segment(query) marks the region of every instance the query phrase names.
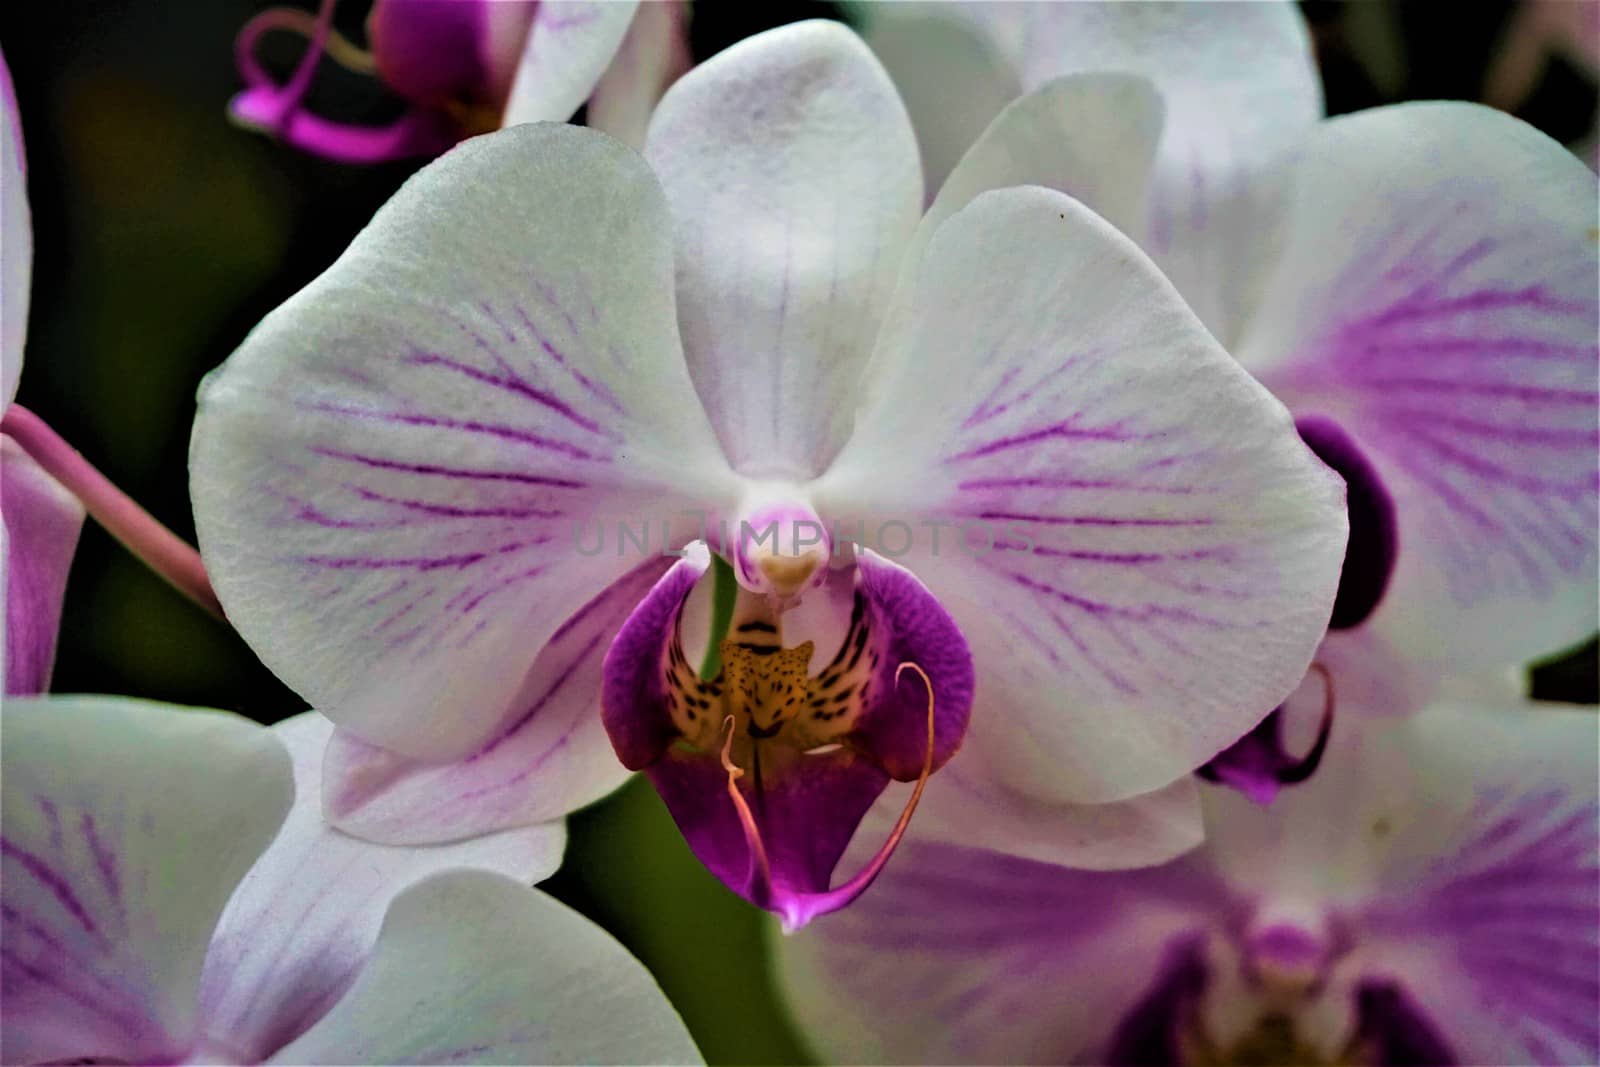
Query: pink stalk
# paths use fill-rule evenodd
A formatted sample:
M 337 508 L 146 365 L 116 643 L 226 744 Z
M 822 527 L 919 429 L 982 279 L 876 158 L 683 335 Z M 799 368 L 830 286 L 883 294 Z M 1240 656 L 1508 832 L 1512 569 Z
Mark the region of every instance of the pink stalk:
M 119 489 L 34 413 L 14 403 L 0 420 L 0 432 L 16 441 L 40 466 L 80 500 L 88 513 L 129 551 L 179 591 L 219 619 L 226 619 L 196 548 L 184 542 Z

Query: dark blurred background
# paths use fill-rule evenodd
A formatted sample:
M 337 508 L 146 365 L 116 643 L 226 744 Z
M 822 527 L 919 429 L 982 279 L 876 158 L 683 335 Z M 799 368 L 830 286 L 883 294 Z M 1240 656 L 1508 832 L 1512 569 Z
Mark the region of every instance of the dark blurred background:
M 26 136 L 36 245 L 26 371 L 19 397 L 181 536 L 194 536 L 186 495 L 186 451 L 197 385 L 261 316 L 322 271 L 418 163 L 355 168 L 321 162 L 229 125 L 223 107 L 239 86 L 232 56 L 233 35 L 263 5 L 242 0 L 15 0 L 0 11 L 0 42 L 13 73 Z M 652 790 L 639 781 L 574 818 L 567 865 L 546 887 L 611 930 L 651 967 L 712 1062 L 798 1062 L 808 1058 L 773 995 L 764 960 L 765 920 L 718 885 L 692 858 Z M 1487 99 L 1514 112 L 1566 144 L 1590 138 L 1596 120 L 1595 42 L 1561 41 L 1548 3 L 1541 9 L 1504 2 L 1303 4 L 1315 34 L 1331 114 L 1404 99 Z M 54 686 L 57 691 L 118 693 L 235 710 L 267 723 L 304 708 L 231 631 L 171 592 L 89 523 L 69 585 Z M 695 5 L 691 40 L 697 61 L 754 32 L 800 18 L 849 16 L 830 3 L 701 3 Z M 1594 642 L 1535 671 L 1535 696 L 1595 703 L 1597 650 Z M 394 106 L 374 87 L 324 64 L 315 109 L 375 121 Z M 337 21 L 347 36 L 361 42 L 366 0 L 345 0 Z M 297 42 L 273 37 L 285 65 L 296 57 Z

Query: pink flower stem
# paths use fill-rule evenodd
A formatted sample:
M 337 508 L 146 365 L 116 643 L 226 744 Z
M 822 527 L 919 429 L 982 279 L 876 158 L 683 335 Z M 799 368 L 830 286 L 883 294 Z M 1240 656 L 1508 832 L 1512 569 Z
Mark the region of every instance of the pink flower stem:
M 36 415 L 14 403 L 0 420 L 0 431 L 15 440 L 40 466 L 80 500 L 88 513 L 129 551 L 179 591 L 219 619 L 225 620 L 224 612 L 208 578 L 198 551 L 173 533 L 119 489 Z

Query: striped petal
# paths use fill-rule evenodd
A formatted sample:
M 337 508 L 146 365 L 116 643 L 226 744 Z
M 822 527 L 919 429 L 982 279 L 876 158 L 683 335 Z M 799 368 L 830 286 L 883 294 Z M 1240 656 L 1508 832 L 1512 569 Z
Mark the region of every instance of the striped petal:
M 534 657 L 559 626 L 640 560 L 621 553 L 579 551 L 580 524 L 616 525 L 696 507 L 724 514 L 738 497 L 685 371 L 675 325 L 669 224 L 659 189 L 639 157 L 599 133 L 546 123 L 477 138 L 418 172 L 328 272 L 268 317 L 204 386 L 191 451 L 192 486 L 202 553 L 230 619 L 272 669 L 335 722 L 365 740 L 417 758 L 449 759 L 477 750 L 521 711 Z
M 1054 801 L 1101 802 L 1152 792 L 1193 769 L 1254 725 L 1297 685 L 1328 622 L 1345 546 L 1343 488 L 1298 439 L 1287 413 L 1220 348 L 1154 267 L 1125 237 L 1060 193 L 1036 188 L 985 193 L 939 227 L 884 336 L 855 434 L 815 490 L 819 513 L 876 530 L 944 522 L 946 530 L 922 529 L 906 563 L 954 615 L 974 647 L 982 705 L 971 735 L 1013 787 Z
M 1373 110 L 1328 122 L 1308 144 L 1296 174 L 1294 207 L 1282 262 L 1237 355 L 1299 415 L 1328 415 L 1351 436 L 1377 468 L 1397 510 L 1399 548 L 1392 582 L 1370 623 L 1405 656 L 1452 670 L 1506 668 L 1577 642 L 1595 629 L 1597 524 L 1594 504 L 1600 488 L 1600 374 L 1595 177 L 1556 143 L 1516 120 L 1472 104 L 1417 104 Z
M 632 774 L 617 759 L 598 712 L 603 658 L 619 628 L 664 572 L 670 560 L 650 560 L 617 582 L 565 623 L 537 657 L 520 704 L 521 712 L 483 747 L 462 759 L 441 763 L 414 760 L 363 742 L 343 731 L 334 734 L 326 757 L 324 792 L 328 818 L 347 833 L 387 844 L 427 844 L 460 840 L 503 829 L 559 818 L 611 792 Z
M 293 788 L 289 757 L 271 732 L 230 714 L 106 697 L 6 698 L 3 714 L 3 804 L 0 808 L 0 872 L 5 894 L 0 912 L 0 957 L 6 1004 L 0 1051 L 6 1063 L 79 1062 L 182 1063 L 198 1048 L 197 994 L 208 941 L 230 895 L 269 843 L 290 808 Z
M 564 825 L 558 822 L 480 837 L 462 844 L 424 848 L 383 847 L 349 838 L 324 823 L 320 795 L 323 755 L 334 729 L 331 722 L 311 711 L 272 727 L 292 755 L 297 801 L 275 840 L 240 884 L 222 914 L 206 958 L 200 993 L 202 1024 L 216 1045 L 246 1062 L 260 1062 L 314 1025 L 345 993 L 372 952 L 384 916 L 396 894 L 431 874 L 455 868 L 487 869 L 529 884 L 549 876 L 559 865 L 565 843 Z

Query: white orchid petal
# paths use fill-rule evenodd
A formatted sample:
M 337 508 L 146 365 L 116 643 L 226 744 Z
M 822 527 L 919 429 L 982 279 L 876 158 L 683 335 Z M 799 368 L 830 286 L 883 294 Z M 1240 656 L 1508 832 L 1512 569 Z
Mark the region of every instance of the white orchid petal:
M 7 1063 L 63 1061 L 182 1062 L 197 1041 L 197 994 L 208 940 L 229 896 L 277 830 L 292 802 L 290 758 L 270 731 L 230 714 L 109 697 L 6 698 L 3 714 L 3 800 L 0 804 L 0 870 L 5 892 L 1 931 L 6 1024 L 0 1032 L 0 1053 Z
M 620 47 L 639 5 L 637 0 L 541 0 L 537 3 L 512 83 L 502 125 L 508 126 L 541 121 L 565 122 L 587 100 Z
M 911 310 L 894 312 L 874 364 L 880 371 L 852 438 L 815 493 L 821 512 L 882 530 L 889 523 L 966 522 L 967 535 L 948 529 L 938 550 L 925 529 L 909 565 L 952 611 L 973 647 L 983 705 L 999 712 L 974 716 L 971 737 L 1025 791 L 1056 801 L 1102 802 L 1156 790 L 1197 766 L 1246 731 L 1298 684 L 1327 623 L 1347 534 L 1341 485 L 1298 440 L 1286 411 L 1218 346 L 1151 263 L 1127 239 L 1061 193 L 1031 187 L 986 193 L 939 227 L 914 282 L 901 288 Z
M 481 837 L 455 845 L 416 848 L 379 846 L 351 838 L 328 826 L 322 816 L 320 794 L 323 754 L 333 733 L 333 724 L 315 712 L 303 713 L 272 728 L 293 757 L 297 801 L 274 842 L 240 884 L 219 921 L 203 973 L 201 999 L 203 1026 L 219 1046 L 260 1061 L 320 1020 L 349 987 L 372 950 L 389 903 L 405 888 L 436 872 L 458 868 L 488 869 L 529 884 L 549 876 L 559 866 L 566 838 L 563 823 L 554 822 Z
M 863 36 L 890 74 L 908 110 L 921 151 L 925 187 L 930 196 L 939 191 L 953 168 L 1005 106 L 1023 93 L 1020 74 L 979 25 L 975 26 L 950 3 L 888 3 L 862 5 Z
M 680 315 L 689 368 L 730 460 L 740 471 L 801 477 L 820 471 L 849 430 L 853 394 L 922 205 L 917 148 L 905 110 L 882 68 L 859 38 L 836 22 L 812 21 L 781 28 L 744 40 L 681 78 L 663 99 L 650 126 L 646 154 L 661 179 L 676 222 Z
M 1076 74 L 1057 79 L 1012 103 L 988 127 L 952 171 L 919 228 L 917 245 L 908 259 L 918 256 L 937 226 L 984 191 L 1020 185 L 1038 185 L 1059 190 L 1082 202 L 1124 233 L 1136 234 L 1142 221 L 1149 182 L 1161 135 L 1163 103 L 1147 78 L 1121 73 Z
M 201 551 L 230 619 L 272 669 L 335 722 L 368 741 L 417 757 L 443 759 L 471 753 L 517 712 L 529 669 L 546 639 L 584 604 L 639 563 L 619 551 L 579 551 L 580 532 L 663 520 L 688 508 L 731 509 L 738 496 L 683 365 L 674 319 L 669 223 L 659 189 L 640 158 L 601 133 L 538 123 L 475 138 L 423 169 L 396 195 L 330 270 L 265 320 L 204 387 L 190 460 Z
M 454 871 L 433 876 L 399 894 L 391 906 L 373 956 L 348 994 L 310 1031 L 280 1051 L 270 1062 L 293 1064 L 476 1063 L 702 1063 L 683 1024 L 645 968 L 597 926 L 544 894 L 487 871 Z
M 600 718 L 599 703 L 603 659 L 619 627 L 648 593 L 671 560 L 658 558 L 639 566 L 567 621 L 540 653 L 519 715 L 484 747 L 462 759 L 441 763 L 412 760 L 364 743 L 342 731 L 334 735 L 327 757 L 324 788 L 329 818 L 347 832 L 374 841 L 396 844 L 423 844 L 457 840 L 497 830 L 560 817 L 613 791 L 632 774 L 619 761 Z
M 1237 351 L 1240 359 L 1297 412 L 1331 415 L 1368 452 L 1395 500 L 1400 551 L 1388 591 L 1369 623 L 1403 654 L 1440 672 L 1505 668 L 1578 642 L 1595 630 L 1597 524 L 1594 504 L 1600 484 L 1600 298 L 1597 294 L 1597 188 L 1594 176 L 1555 142 L 1515 119 L 1473 104 L 1404 104 L 1331 120 L 1316 133 L 1299 162 L 1287 244 L 1272 284 Z

